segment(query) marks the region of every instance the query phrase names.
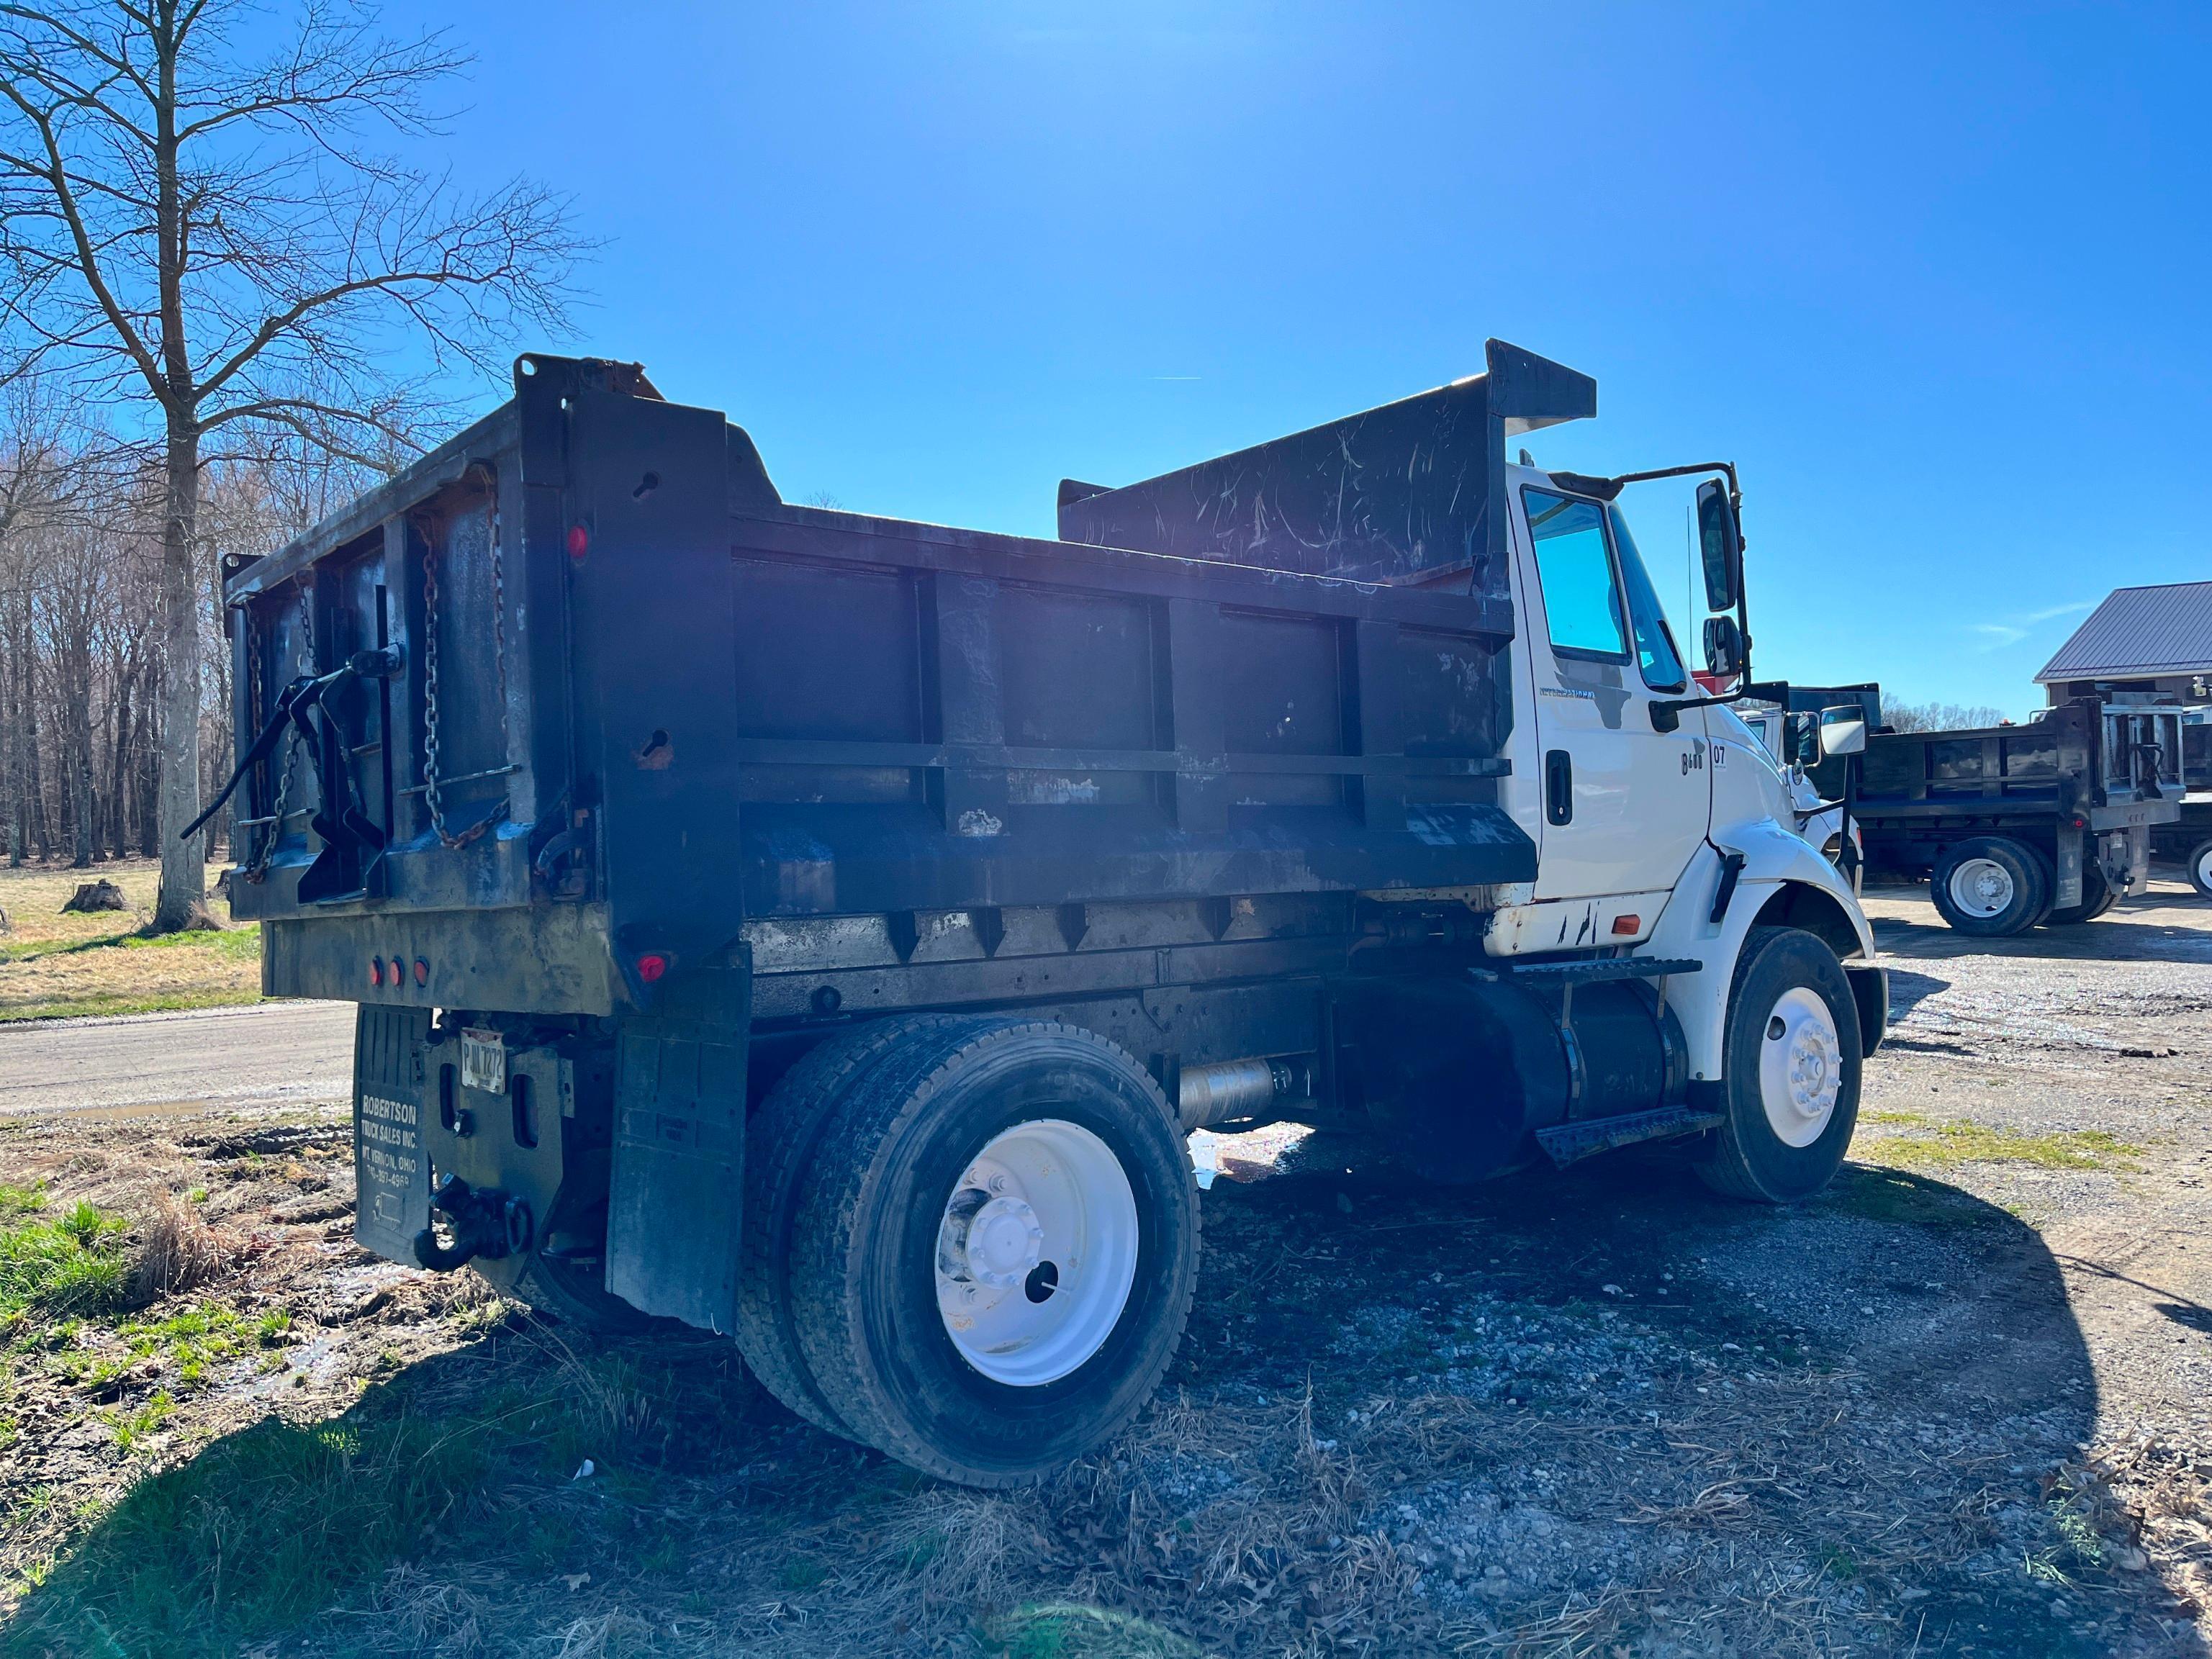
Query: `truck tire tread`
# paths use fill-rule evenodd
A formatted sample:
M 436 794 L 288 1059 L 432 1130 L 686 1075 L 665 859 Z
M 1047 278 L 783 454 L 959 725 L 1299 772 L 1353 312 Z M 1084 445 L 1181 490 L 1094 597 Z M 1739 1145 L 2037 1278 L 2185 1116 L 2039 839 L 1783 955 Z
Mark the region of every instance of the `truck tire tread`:
M 1767 1205 L 1797 1201 L 1820 1190 L 1832 1178 L 1855 1129 L 1864 1044 L 1857 1028 L 1857 1006 L 1843 965 L 1826 942 L 1802 930 L 1778 926 L 1752 928 L 1746 936 L 1731 981 L 1723 1043 L 1727 1120 L 1715 1135 L 1712 1151 L 1695 1166 L 1708 1187 L 1727 1197 Z M 1802 951 L 1813 977 L 1833 977 L 1822 996 L 1840 1027 L 1844 1086 L 1828 1127 L 1812 1146 L 1775 1153 L 1748 1144 L 1761 1136 L 1782 1145 L 1769 1127 L 1753 1066 L 1747 1063 L 1738 1023 L 1742 1017 L 1746 984 L 1775 951 Z M 1799 1151 L 1813 1155 L 1802 1160 L 1790 1155 Z
M 748 1123 L 737 1340 L 743 1358 L 757 1381 L 787 1407 L 817 1428 L 845 1438 L 856 1437 L 828 1402 L 806 1366 L 793 1328 L 789 1283 L 792 1224 L 801 1176 L 820 1146 L 825 1124 L 833 1109 L 855 1080 L 921 1032 L 946 1021 L 943 1015 L 887 1018 L 824 1041 L 800 1058 L 770 1091 Z
M 871 1297 L 860 1273 L 872 1204 L 895 1174 L 884 1158 L 979 1053 L 991 1046 L 1038 1036 L 1075 1040 L 1140 1077 L 1171 1132 L 1187 1180 L 1188 1163 L 1164 1097 L 1131 1056 L 1095 1033 L 1048 1020 L 982 1017 L 949 1020 L 913 1035 L 899 1054 L 852 1079 L 825 1127 L 823 1139 L 850 1150 L 850 1157 L 814 1160 L 805 1169 L 792 1248 L 793 1312 L 801 1352 L 829 1407 L 854 1437 L 925 1473 L 968 1486 L 1004 1489 L 1030 1484 L 1049 1471 L 1042 1468 L 995 1469 L 959 1462 L 920 1436 L 889 1410 L 868 1352 L 864 1323 Z M 1148 1400 L 1182 1338 L 1195 1286 L 1197 1216 L 1194 1186 L 1188 1206 L 1188 1242 L 1158 1330 L 1166 1340 L 1150 1343 L 1158 1359 L 1139 1389 L 1094 1423 L 1095 1438 L 1119 1432 Z
M 1930 898 L 1944 921 L 1955 931 L 1974 937 L 2011 937 L 2025 932 L 2049 914 L 2051 881 L 2045 877 L 2050 866 L 2033 848 L 2007 836 L 1977 836 L 1948 847 L 1936 862 L 1930 875 Z M 1952 898 L 1948 885 L 1957 866 L 1975 858 L 1988 859 L 2007 868 L 2017 887 L 2014 902 L 1996 915 L 1978 918 L 1960 909 Z

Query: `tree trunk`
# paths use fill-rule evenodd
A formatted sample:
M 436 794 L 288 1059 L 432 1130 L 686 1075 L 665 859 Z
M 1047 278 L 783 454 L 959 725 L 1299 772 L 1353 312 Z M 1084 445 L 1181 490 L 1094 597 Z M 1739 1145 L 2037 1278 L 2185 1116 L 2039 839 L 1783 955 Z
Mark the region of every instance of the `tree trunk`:
M 10 592 L 0 607 L 0 641 L 4 641 L 5 651 L 0 653 L 0 811 L 4 811 L 4 823 L 0 823 L 0 833 L 6 836 L 9 865 L 19 868 L 24 860 L 27 822 L 24 755 L 26 741 L 20 684 L 23 647 L 18 622 L 19 596 Z
M 61 657 L 64 775 L 73 867 L 86 868 L 92 865 L 97 827 L 94 777 L 91 665 L 89 650 L 82 638 L 65 639 Z M 76 627 L 82 619 L 72 616 L 70 625 Z
M 113 740 L 109 765 L 109 793 L 112 804 L 106 844 L 116 859 L 126 857 L 129 850 L 130 748 L 132 722 L 132 699 L 135 673 L 118 666 L 113 723 Z
M 204 860 L 200 836 L 186 841 L 180 832 L 200 813 L 199 740 L 201 685 L 200 628 L 195 546 L 199 483 L 198 434 L 190 418 L 173 410 L 168 420 L 161 569 L 161 778 L 159 822 L 161 872 L 151 932 L 174 932 L 191 925 L 204 907 Z

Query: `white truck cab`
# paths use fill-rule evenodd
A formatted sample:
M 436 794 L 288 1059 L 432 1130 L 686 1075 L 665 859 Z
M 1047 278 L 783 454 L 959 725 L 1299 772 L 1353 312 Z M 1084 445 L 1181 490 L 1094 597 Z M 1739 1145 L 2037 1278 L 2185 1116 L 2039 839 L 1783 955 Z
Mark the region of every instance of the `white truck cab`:
M 1516 703 L 1534 715 L 1516 734 L 1511 801 L 1515 818 L 1539 844 L 1536 881 L 1502 896 L 1486 936 L 1486 951 L 1503 958 L 1623 946 L 1644 955 L 1698 961 L 1704 972 L 1666 978 L 1665 1000 L 1681 1022 L 1693 1081 L 1720 1079 L 1730 975 L 1753 928 L 1784 923 L 1817 934 L 1850 970 L 1864 1018 L 1882 1018 L 1887 1004 L 1870 931 L 1850 884 L 1820 849 L 1832 830 L 1802 775 L 1792 776 L 1729 702 L 1701 696 L 1622 513 L 1600 482 L 1521 466 L 1510 468 L 1515 588 L 1520 627 L 1515 647 Z

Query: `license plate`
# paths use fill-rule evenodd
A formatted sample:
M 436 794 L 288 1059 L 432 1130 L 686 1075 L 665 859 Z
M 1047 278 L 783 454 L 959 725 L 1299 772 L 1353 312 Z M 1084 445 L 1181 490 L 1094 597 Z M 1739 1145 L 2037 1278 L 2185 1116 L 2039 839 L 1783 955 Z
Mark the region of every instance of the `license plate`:
M 495 1094 L 505 1094 L 507 1085 L 507 1057 L 501 1033 L 465 1029 L 461 1036 L 461 1080 L 465 1087 Z

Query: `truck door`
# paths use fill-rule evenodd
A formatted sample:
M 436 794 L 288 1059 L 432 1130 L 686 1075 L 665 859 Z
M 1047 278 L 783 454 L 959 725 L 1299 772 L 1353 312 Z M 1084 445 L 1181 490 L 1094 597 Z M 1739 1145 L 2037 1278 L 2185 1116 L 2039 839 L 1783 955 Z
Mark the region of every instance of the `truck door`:
M 1543 817 L 1535 896 L 1540 901 L 1670 890 L 1705 835 L 1710 816 L 1711 757 L 1702 710 L 1683 711 L 1672 732 L 1654 724 L 1653 703 L 1692 695 L 1687 673 L 1625 521 L 1615 506 L 1560 489 L 1527 483 L 1520 489 L 1518 558 L 1540 760 Z

